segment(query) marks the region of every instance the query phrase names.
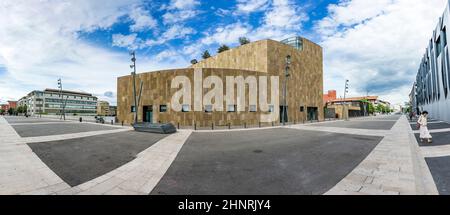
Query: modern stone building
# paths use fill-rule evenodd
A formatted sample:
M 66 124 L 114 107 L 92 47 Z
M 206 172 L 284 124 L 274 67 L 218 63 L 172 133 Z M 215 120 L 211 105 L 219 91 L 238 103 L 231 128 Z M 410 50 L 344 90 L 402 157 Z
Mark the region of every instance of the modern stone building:
M 109 116 L 110 112 L 109 107 L 109 102 L 105 101 L 98 101 L 97 104 L 97 115 L 104 116 Z
M 141 80 L 143 84 L 141 101 L 138 106 L 138 122 L 169 122 L 182 125 L 210 126 L 213 124 L 219 126 L 229 124 L 233 126 L 268 124 L 278 124 L 282 121 L 284 98 L 286 98 L 285 122 L 302 122 L 308 120 L 323 120 L 323 64 L 322 47 L 304 38 L 296 37 L 282 42 L 271 40 L 263 40 L 240 46 L 199 62 L 188 68 L 142 73 L 136 75 L 136 87 L 138 95 Z M 133 80 L 131 75 L 118 78 L 118 105 L 117 114 L 118 120 L 128 124 L 133 122 L 134 115 Z M 287 56 L 290 56 L 289 75 L 286 80 Z M 286 88 L 286 97 L 283 96 Z
M 449 17 L 450 13 L 448 3 L 442 17 L 440 17 L 437 25 L 433 32 L 432 37 L 428 42 L 428 46 L 424 55 L 421 61 L 413 88 L 411 91 L 411 104 L 416 112 L 429 111 L 430 117 L 450 122 L 450 91 L 449 87 L 450 81 L 450 63 L 448 43 L 449 39 L 447 32 L 448 27 L 450 27 Z
M 65 106 L 65 111 L 66 115 L 96 115 L 97 98 L 91 94 L 87 93 L 71 91 L 64 90 L 62 91 L 55 89 L 46 89 L 43 91 L 33 91 L 28 94 L 22 98 L 18 101 L 19 106 L 27 106 L 27 114 L 32 116 L 33 115 L 45 114 L 52 115 L 58 115 L 62 113 L 63 106 Z

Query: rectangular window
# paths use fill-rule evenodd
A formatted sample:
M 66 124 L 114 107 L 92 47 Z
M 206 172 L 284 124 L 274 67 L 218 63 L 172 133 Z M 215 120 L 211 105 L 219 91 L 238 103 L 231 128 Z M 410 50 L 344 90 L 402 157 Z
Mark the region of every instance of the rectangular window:
M 445 27 L 442 31 L 441 35 L 443 46 L 441 47 L 445 48 L 447 45 L 446 29 Z
M 135 106 L 131 106 L 131 111 L 132 113 L 136 112 L 136 110 Z
M 236 105 L 228 105 L 227 107 L 227 111 L 230 112 L 235 112 L 236 110 Z
M 439 37 L 436 42 L 435 44 L 436 56 L 437 57 L 440 55 L 442 47 L 441 49 L 441 37 Z
M 182 106 L 182 112 L 189 112 L 190 110 L 190 105 L 185 104 L 183 105 Z
M 167 105 L 160 105 L 160 112 L 167 112 Z
M 304 112 L 304 106 L 301 106 L 300 108 L 300 112 Z
M 211 105 L 205 105 L 205 112 L 209 113 L 212 112 L 213 108 L 213 106 Z
M 255 105 L 250 105 L 249 107 L 249 111 L 252 112 L 257 112 L 257 106 Z
M 269 105 L 269 112 L 272 113 L 274 112 L 274 105 Z

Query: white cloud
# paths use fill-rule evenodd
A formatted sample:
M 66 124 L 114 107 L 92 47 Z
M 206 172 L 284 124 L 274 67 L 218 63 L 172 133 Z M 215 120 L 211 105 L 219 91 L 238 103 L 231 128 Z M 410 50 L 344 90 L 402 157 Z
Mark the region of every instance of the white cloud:
M 415 0 L 378 1 L 383 7 L 377 6 L 373 1 L 353 0 L 334 5 L 329 7 L 330 15 L 317 23 L 317 30 L 322 36 L 322 44 L 324 51 L 324 58 L 325 90 L 336 89 L 343 94 L 344 80 L 349 78 L 351 86 L 350 96 L 366 95 L 368 89 L 371 94 L 378 94 L 385 99 L 399 104 L 407 101 L 409 92 L 418 69 L 418 65 L 434 29 L 445 7 L 445 0 L 431 0 L 427 1 Z
M 137 35 L 136 33 L 128 35 L 116 34 L 112 35 L 112 45 L 115 46 L 120 47 L 124 47 L 128 48 L 132 50 L 136 49 L 139 47 Z
M 166 25 L 167 24 L 179 23 L 192 18 L 199 14 L 199 12 L 195 10 L 179 10 L 181 11 L 168 12 L 163 15 L 163 21 Z
M 193 28 L 187 27 L 181 25 L 175 24 L 168 29 L 160 36 L 156 40 L 154 39 L 150 39 L 141 44 L 141 47 L 147 47 L 155 45 L 159 45 L 171 40 L 178 39 L 185 39 L 188 35 L 195 34 L 196 32 Z
M 237 0 L 237 4 L 236 6 L 238 15 L 240 13 L 251 13 L 264 10 L 267 8 L 269 1 L 270 0 Z
M 197 0 L 171 0 L 170 5 L 169 3 L 168 9 L 176 9 L 180 10 L 191 9 L 197 6 L 198 5 L 200 5 L 200 2 Z
M 134 7 L 129 16 L 132 20 L 135 23 L 129 27 L 132 32 L 136 32 L 148 30 L 157 26 L 157 21 L 151 16 L 150 12 L 146 10 L 141 7 Z
M 228 44 L 228 45 L 237 43 L 239 37 L 247 36 L 247 34 L 251 31 L 250 27 L 244 26 L 244 25 L 240 23 L 236 23 L 223 27 L 216 28 L 214 33 L 212 34 L 207 36 L 200 41 L 203 44 L 210 45 L 215 43 L 220 44 Z
M 80 90 L 96 94 L 102 94 L 109 91 L 115 92 L 117 77 L 128 74 L 130 61 L 128 53 L 119 53 L 85 42 L 78 37 L 78 32 L 90 32 L 99 29 L 107 29 L 119 21 L 121 17 L 127 16 L 130 11 L 129 5 L 139 4 L 139 0 L 101 0 L 95 1 L 87 0 L 69 1 L 44 0 L 2 0 L 0 4 L 0 49 L 1 63 L 7 70 L 0 75 L 0 100 L 18 99 L 33 90 L 56 87 L 56 80 L 61 76 L 65 89 Z M 151 71 L 155 69 L 168 68 L 176 64 L 159 62 L 143 57 L 138 52 L 138 65 L 139 71 Z M 136 37 L 122 35 L 122 44 L 130 43 Z
M 200 13 L 199 12 L 196 8 L 200 3 L 199 1 L 195 0 L 171 0 L 170 4 L 167 6 L 163 6 L 162 9 L 167 11 L 163 16 L 162 15 L 164 24 L 169 24 L 180 23 L 196 16 Z

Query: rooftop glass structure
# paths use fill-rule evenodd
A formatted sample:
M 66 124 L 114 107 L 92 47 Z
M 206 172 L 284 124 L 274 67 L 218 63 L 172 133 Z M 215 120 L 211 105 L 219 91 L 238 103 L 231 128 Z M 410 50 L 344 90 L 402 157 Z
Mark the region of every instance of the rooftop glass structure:
M 301 51 L 303 46 L 302 39 L 301 37 L 292 37 L 281 41 L 280 42 L 291 46 Z

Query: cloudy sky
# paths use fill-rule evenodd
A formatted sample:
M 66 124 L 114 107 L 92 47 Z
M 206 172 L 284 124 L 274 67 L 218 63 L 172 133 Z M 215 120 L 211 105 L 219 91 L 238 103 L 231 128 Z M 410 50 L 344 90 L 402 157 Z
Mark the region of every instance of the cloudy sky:
M 345 78 L 350 80 L 350 96 L 364 95 L 368 92 L 372 95 L 379 95 L 384 99 L 400 104 L 407 100 L 422 55 L 445 6 L 445 0 L 203 0 L 13 0 L 0 0 L 0 103 L 10 100 L 16 100 L 33 90 L 56 87 L 58 78 L 62 78 L 65 89 L 89 92 L 116 104 L 116 78 L 130 73 L 128 52 L 131 48 L 137 50 L 138 72 L 187 67 L 191 59 L 200 59 L 201 52 L 205 50 L 215 53 L 220 44 L 236 46 L 239 37 L 244 36 L 254 41 L 267 38 L 279 40 L 296 35 L 305 37 L 321 45 L 324 50 L 324 90 L 337 89 L 338 96 L 342 96 Z

